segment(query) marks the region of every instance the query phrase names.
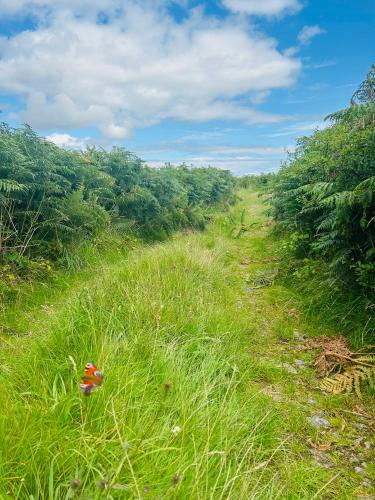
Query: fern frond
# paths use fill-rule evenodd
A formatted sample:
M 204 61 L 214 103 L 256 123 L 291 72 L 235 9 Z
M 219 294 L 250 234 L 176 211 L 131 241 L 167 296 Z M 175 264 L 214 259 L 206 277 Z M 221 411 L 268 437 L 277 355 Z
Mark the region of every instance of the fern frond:
M 375 385 L 375 355 L 368 355 L 368 356 L 357 358 L 356 361 L 362 361 L 370 366 L 366 366 L 358 364 L 346 368 L 342 373 L 338 373 L 330 377 L 326 377 L 321 381 L 320 388 L 325 391 L 334 394 L 339 394 L 345 392 L 350 393 L 354 390 L 358 397 L 362 398 L 361 389 L 361 385 L 366 384 L 373 388 Z
M 317 230 L 318 232 L 327 230 L 331 230 L 334 229 L 337 221 L 336 213 L 334 211 L 330 213 L 329 214 L 329 215 L 321 221 L 321 223 L 317 226 Z
M 19 192 L 24 191 L 26 190 L 26 186 L 13 180 L 7 179 L 0 179 L 0 191 L 7 193 L 5 194 L 9 194 L 13 192 Z

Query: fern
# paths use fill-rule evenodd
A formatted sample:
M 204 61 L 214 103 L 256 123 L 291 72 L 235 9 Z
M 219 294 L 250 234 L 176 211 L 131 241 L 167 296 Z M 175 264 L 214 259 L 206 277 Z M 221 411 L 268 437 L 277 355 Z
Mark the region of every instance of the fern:
M 8 196 L 10 193 L 17 192 L 21 192 L 26 190 L 26 186 L 13 180 L 4 179 L 0 179 L 0 191 L 1 191 L 5 192 Z
M 375 64 L 373 64 L 367 74 L 365 79 L 354 93 L 351 99 L 350 107 L 330 114 L 324 119 L 337 123 L 345 123 L 355 127 L 356 128 L 364 128 L 367 126 L 375 126 Z
M 331 230 L 335 228 L 337 221 L 336 212 L 332 212 L 328 214 L 328 216 L 323 219 L 317 227 L 317 231 L 319 232 L 325 230 Z
M 362 398 L 361 389 L 361 385 L 366 383 L 373 388 L 375 387 L 375 356 L 370 357 L 368 355 L 365 362 L 374 364 L 374 366 L 367 366 L 357 365 L 346 368 L 342 373 L 338 373 L 331 377 L 326 377 L 321 381 L 320 388 L 325 391 L 334 394 L 339 394 L 345 392 L 350 393 L 354 390 L 358 397 Z M 364 358 L 359 358 L 355 361 L 359 362 Z
M 375 125 L 375 103 L 372 102 L 359 105 L 353 104 L 348 108 L 343 109 L 336 112 L 332 113 L 325 117 L 325 121 L 326 120 L 336 123 L 345 123 L 353 126 L 356 128 L 363 128 L 369 125 Z

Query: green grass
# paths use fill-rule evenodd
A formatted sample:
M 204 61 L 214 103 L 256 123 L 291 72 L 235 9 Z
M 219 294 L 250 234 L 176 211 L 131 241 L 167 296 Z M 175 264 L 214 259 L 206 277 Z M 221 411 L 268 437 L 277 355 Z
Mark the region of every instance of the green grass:
M 218 214 L 214 223 L 203 233 L 182 233 L 165 243 L 135 248 L 130 253 L 108 249 L 91 259 L 90 268 L 65 275 L 61 273 L 50 286 L 24 291 L 4 315 L 4 320 L 14 327 L 16 321 L 29 336 L 0 336 L 0 367 L 0 498 L 40 499 L 89 498 L 198 498 L 207 499 L 248 498 L 271 499 L 352 498 L 363 490 L 362 478 L 340 459 L 342 449 L 350 449 L 351 441 L 343 443 L 340 408 L 350 409 L 359 402 L 352 396 L 328 398 L 313 390 L 314 376 L 309 368 L 293 376 L 282 365 L 304 356 L 279 343 L 280 338 L 292 338 L 295 329 L 314 334 L 303 318 L 288 317 L 287 310 L 303 304 L 298 294 L 277 284 L 249 292 L 246 288 L 263 276 L 271 276 L 278 264 L 272 260 L 276 243 L 268 236 L 269 226 L 256 194 L 244 191 L 242 200 L 232 211 L 235 219 L 245 207 L 248 220 L 260 223 L 237 239 L 230 236 L 232 223 L 226 214 Z M 94 360 L 105 375 L 104 385 L 87 398 L 81 395 L 77 385 L 87 360 Z M 331 456 L 336 465 L 329 469 L 315 464 L 306 443 L 307 437 L 319 441 L 334 437 L 338 442 Z M 306 418 L 323 408 L 332 419 L 332 429 L 316 431 Z M 358 437 L 354 420 L 345 419 L 354 439 Z M 308 399 L 312 392 L 317 407 L 310 408 Z M 74 479 L 79 481 L 79 489 L 72 488 Z

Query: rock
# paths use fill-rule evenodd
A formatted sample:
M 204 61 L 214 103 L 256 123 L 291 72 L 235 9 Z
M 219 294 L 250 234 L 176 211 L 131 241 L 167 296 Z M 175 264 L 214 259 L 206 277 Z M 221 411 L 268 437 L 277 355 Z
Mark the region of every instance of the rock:
M 360 474 L 364 474 L 365 471 L 363 467 L 357 466 L 354 469 L 355 473 Z
M 353 455 L 349 457 L 349 462 L 352 463 L 356 463 L 358 462 L 358 458 Z
M 283 395 L 279 392 L 275 390 L 272 386 L 266 386 L 262 388 L 262 392 L 266 394 L 272 398 L 275 402 L 281 402 L 283 399 Z
M 325 468 L 330 468 L 334 466 L 335 465 L 330 456 L 317 450 L 313 448 L 310 451 L 314 458 L 314 461 L 316 465 L 321 466 Z
M 298 366 L 300 368 L 304 368 L 306 367 L 306 363 L 303 360 L 299 359 L 295 359 L 294 362 L 294 364 Z
M 282 366 L 288 373 L 293 374 L 297 374 L 297 369 L 290 364 L 286 363 L 283 363 Z
M 317 428 L 327 428 L 331 427 L 331 426 L 328 420 L 323 417 L 319 415 L 313 415 L 313 416 L 308 418 L 308 419 L 313 426 Z
M 317 402 L 314 398 L 310 396 L 307 401 L 309 404 L 316 405 L 317 403 Z
M 364 444 L 364 446 L 366 450 L 370 450 L 371 448 L 371 443 L 368 441 L 367 440 Z
M 297 331 L 294 331 L 293 336 L 296 340 L 302 341 L 306 339 L 306 336 L 301 333 Z
M 354 424 L 356 428 L 361 429 L 366 429 L 367 431 L 368 426 L 366 424 L 360 423 L 356 423 Z
M 363 437 L 359 437 L 357 438 L 353 441 L 354 448 L 355 446 L 356 448 L 360 446 L 363 439 Z
M 372 486 L 372 481 L 370 479 L 366 478 L 364 478 L 362 482 L 363 486 L 368 487 L 366 488 L 371 488 Z

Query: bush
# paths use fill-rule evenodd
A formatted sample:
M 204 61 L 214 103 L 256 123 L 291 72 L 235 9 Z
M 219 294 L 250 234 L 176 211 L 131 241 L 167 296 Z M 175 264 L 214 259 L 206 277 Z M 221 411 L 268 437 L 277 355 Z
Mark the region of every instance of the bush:
M 67 245 L 78 240 L 94 238 L 111 225 L 115 225 L 117 229 L 130 227 L 144 237 L 162 239 L 170 235 L 173 230 L 186 226 L 200 228 L 204 227 L 204 214 L 206 207 L 223 201 L 229 202 L 233 201 L 234 181 L 230 172 L 211 168 L 190 168 L 185 165 L 175 168 L 169 165 L 159 169 L 151 169 L 133 154 L 121 148 L 114 148 L 110 151 L 93 148 L 80 152 L 66 151 L 41 138 L 29 127 L 13 129 L 3 123 L 0 127 L 0 261 L 5 261 L 8 254 L 34 260 L 43 257 L 54 259 L 60 257 Z
M 312 136 L 299 139 L 296 151 L 290 155 L 277 176 L 273 179 L 270 190 L 274 217 L 279 231 L 293 235 L 297 257 L 321 259 L 328 263 L 332 274 L 336 276 L 348 286 L 356 286 L 368 291 L 373 291 L 375 243 L 375 122 L 372 118 L 372 105 L 375 101 L 375 93 L 368 92 L 370 102 L 352 103 L 350 109 L 328 117 L 335 122 L 325 130 L 316 131 Z M 367 84 L 372 80 L 375 88 L 375 72 L 373 67 L 366 80 Z M 369 112 L 371 116 L 364 120 L 364 112 Z M 365 111 L 358 112 L 363 106 Z M 366 99 L 363 92 L 362 99 Z

